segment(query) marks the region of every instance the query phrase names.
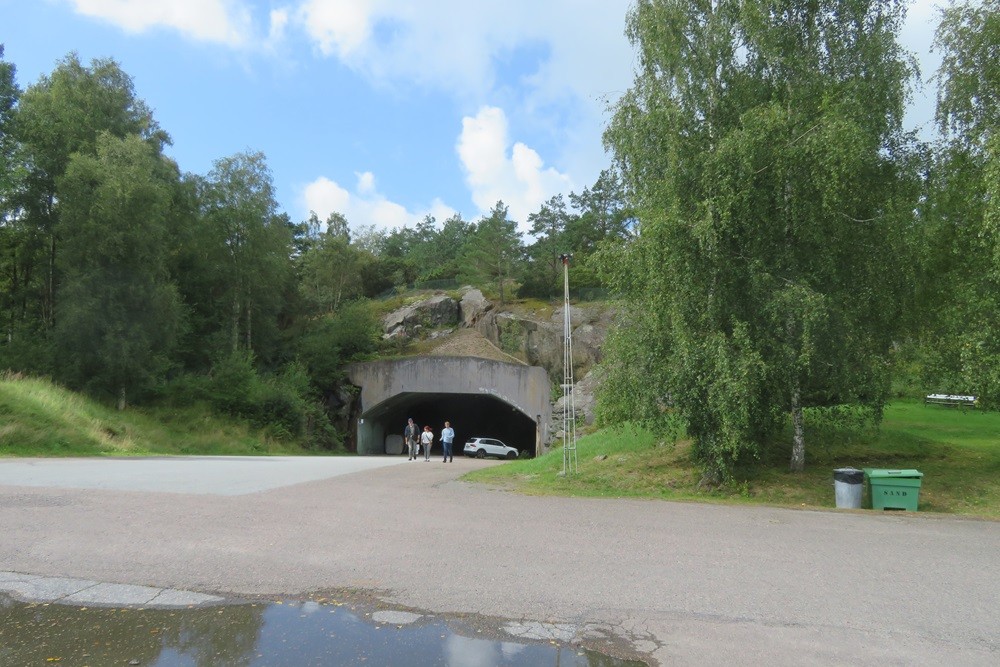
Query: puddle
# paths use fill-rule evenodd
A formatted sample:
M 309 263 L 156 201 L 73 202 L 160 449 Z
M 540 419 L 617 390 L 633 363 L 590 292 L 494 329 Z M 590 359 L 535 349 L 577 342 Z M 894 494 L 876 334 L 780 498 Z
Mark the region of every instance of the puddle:
M 0 594 L 0 666 L 56 665 L 78 667 L 101 667 L 112 665 L 171 667 L 328 666 L 435 665 L 459 667 L 542 666 L 549 667 L 643 667 L 645 663 L 622 660 L 552 639 L 545 641 L 496 640 L 460 620 L 395 611 L 364 611 L 335 601 L 229 605 L 183 609 L 100 608 L 19 602 Z

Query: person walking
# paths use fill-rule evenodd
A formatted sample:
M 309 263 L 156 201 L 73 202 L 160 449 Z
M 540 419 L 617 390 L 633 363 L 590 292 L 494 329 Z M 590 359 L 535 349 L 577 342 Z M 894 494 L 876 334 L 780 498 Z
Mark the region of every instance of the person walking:
M 441 440 L 443 448 L 443 462 L 453 461 L 453 450 L 454 430 L 451 428 L 449 420 L 444 422 L 444 427 L 441 432 Z
M 404 430 L 404 441 L 408 449 L 409 456 L 408 460 L 415 460 L 417 455 L 418 428 L 413 419 L 409 417 L 407 425 Z
M 425 462 L 430 461 L 430 453 L 434 437 L 433 432 L 429 425 L 425 425 L 423 433 L 421 435 L 421 446 L 424 448 Z

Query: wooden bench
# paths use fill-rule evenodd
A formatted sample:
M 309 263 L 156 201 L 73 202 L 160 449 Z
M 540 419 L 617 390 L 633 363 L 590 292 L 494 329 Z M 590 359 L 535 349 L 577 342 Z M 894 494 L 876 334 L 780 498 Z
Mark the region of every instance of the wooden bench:
M 927 404 L 942 405 L 952 407 L 964 407 L 976 409 L 977 397 L 969 395 L 930 394 L 925 396 L 924 403 Z

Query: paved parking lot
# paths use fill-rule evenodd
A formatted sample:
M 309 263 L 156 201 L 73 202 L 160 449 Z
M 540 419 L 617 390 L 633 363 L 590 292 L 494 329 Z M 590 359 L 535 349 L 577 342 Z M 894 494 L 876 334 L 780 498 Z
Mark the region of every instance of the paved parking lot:
M 242 495 L 394 465 L 406 461 L 401 457 L 301 457 L 286 456 L 270 457 L 178 456 L 174 457 L 60 459 L 0 459 L 0 486 L 22 486 L 50 488 L 153 492 L 183 494 Z
M 912 664 L 993 665 L 1000 663 L 1000 523 L 927 516 L 862 512 L 816 512 L 649 501 L 526 497 L 457 481 L 462 472 L 494 462 L 464 459 L 448 464 L 388 458 L 60 460 L 0 460 L 0 574 L 84 580 L 136 594 L 136 587 L 222 596 L 297 596 L 338 589 L 362 591 L 402 608 L 561 624 L 582 638 L 609 634 L 624 638 L 660 664 Z

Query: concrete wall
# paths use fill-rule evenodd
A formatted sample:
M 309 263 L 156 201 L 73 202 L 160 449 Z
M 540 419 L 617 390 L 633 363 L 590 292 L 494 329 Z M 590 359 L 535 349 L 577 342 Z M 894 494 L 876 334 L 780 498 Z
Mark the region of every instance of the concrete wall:
M 470 357 L 411 357 L 406 359 L 353 364 L 348 367 L 349 380 L 360 389 L 360 415 L 357 425 L 357 454 L 384 454 L 385 435 L 402 430 L 395 415 L 392 423 L 385 423 L 394 401 L 419 399 L 424 395 L 428 401 L 441 394 L 464 394 L 493 398 L 500 409 L 501 402 L 520 412 L 536 425 L 535 454 L 541 453 L 543 444 L 550 442 L 549 426 L 551 419 L 550 382 L 546 371 L 542 368 Z

